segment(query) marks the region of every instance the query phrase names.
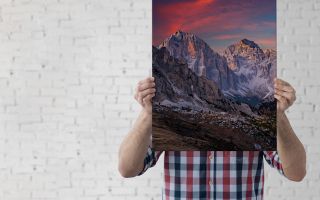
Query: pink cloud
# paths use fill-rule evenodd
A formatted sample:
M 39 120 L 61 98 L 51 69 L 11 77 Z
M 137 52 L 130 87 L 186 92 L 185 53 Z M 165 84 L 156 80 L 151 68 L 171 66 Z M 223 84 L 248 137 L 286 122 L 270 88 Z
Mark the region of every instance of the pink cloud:
M 257 5 L 252 6 L 248 1 L 237 5 L 224 2 L 232 2 L 230 1 L 202 0 L 184 1 L 175 2 L 177 1 L 168 1 L 156 0 L 157 2 L 153 9 L 154 24 L 153 31 L 153 44 L 156 45 L 160 44 L 163 40 L 180 29 L 187 32 L 191 32 L 197 35 L 203 35 L 208 38 L 202 38 L 206 41 L 208 39 L 223 41 L 224 40 L 235 40 L 250 37 L 247 39 L 254 39 L 250 36 L 261 37 L 266 37 L 267 31 L 263 31 L 266 29 L 275 29 L 277 25 L 273 22 L 264 20 L 259 21 L 255 19 L 263 13 L 263 12 L 268 13 L 266 6 Z M 266 39 L 260 38 L 264 45 L 271 45 L 272 41 Z

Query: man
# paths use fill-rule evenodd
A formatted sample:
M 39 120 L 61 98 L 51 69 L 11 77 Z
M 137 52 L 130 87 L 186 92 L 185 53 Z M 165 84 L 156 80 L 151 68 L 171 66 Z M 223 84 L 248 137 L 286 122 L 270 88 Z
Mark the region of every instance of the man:
M 271 167 L 275 168 L 284 176 L 293 181 L 301 181 L 304 177 L 306 173 L 306 154 L 303 146 L 295 134 L 285 114 L 285 110 L 293 104 L 296 98 L 294 88 L 288 83 L 279 79 L 274 79 L 275 93 L 274 97 L 277 99 L 277 152 L 242 151 L 164 151 L 164 174 L 165 186 L 164 190 L 166 199 L 263 199 L 263 193 L 264 177 L 263 156 Z M 151 147 L 152 105 L 151 99 L 155 96 L 155 84 L 153 76 L 139 82 L 136 90 L 135 99 L 141 104 L 143 108 L 133 127 L 122 142 L 119 151 L 119 171 L 123 177 L 132 177 L 143 174 L 147 169 L 155 165 L 159 157 L 162 152 L 154 151 Z

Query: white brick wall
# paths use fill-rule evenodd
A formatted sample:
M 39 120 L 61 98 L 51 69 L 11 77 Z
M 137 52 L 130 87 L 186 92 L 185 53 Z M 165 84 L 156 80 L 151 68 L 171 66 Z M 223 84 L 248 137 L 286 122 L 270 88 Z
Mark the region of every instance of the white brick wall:
M 8 200 L 15 199 L 23 200 L 34 199 L 90 200 L 123 199 L 160 199 L 162 183 L 162 158 L 158 165 L 141 177 L 130 179 L 122 179 L 117 172 L 117 152 L 119 144 L 132 124 L 140 109 L 133 97 L 133 92 L 136 82 L 151 73 L 151 0 L 0 0 L 0 192 L 0 199 Z M 299 93 L 296 105 L 288 113 L 295 130 L 306 147 L 308 154 L 308 175 L 302 183 L 292 183 L 282 178 L 274 171 L 266 167 L 266 199 L 317 199 L 320 194 L 319 123 L 319 102 L 320 82 L 318 78 L 320 61 L 320 0 L 278 0 L 278 25 L 279 75 L 293 84 Z
M 265 187 L 266 185 L 266 199 L 292 200 L 299 199 L 310 199 L 314 200 L 319 199 L 320 193 L 320 161 L 319 157 L 320 153 L 320 137 L 319 133 L 320 124 L 318 123 L 320 107 L 319 108 L 320 86 L 320 79 L 317 77 L 320 72 L 320 0 L 308 0 L 304 1 L 298 0 L 278 0 L 278 8 L 277 12 L 278 18 L 278 76 L 290 82 L 297 89 L 297 100 L 294 106 L 287 112 L 292 125 L 298 136 L 305 146 L 307 153 L 307 177 L 300 183 L 294 183 L 282 178 L 273 170 L 267 167 Z

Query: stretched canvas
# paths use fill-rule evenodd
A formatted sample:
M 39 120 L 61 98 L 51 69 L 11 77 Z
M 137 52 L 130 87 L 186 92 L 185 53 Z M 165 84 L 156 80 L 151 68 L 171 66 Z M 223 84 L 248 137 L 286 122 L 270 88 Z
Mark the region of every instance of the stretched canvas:
M 152 72 L 156 85 L 156 94 L 152 101 L 153 110 L 152 119 L 152 145 L 154 149 L 161 150 L 276 150 L 276 103 L 273 82 L 276 76 L 276 0 L 153 0 L 153 9 Z

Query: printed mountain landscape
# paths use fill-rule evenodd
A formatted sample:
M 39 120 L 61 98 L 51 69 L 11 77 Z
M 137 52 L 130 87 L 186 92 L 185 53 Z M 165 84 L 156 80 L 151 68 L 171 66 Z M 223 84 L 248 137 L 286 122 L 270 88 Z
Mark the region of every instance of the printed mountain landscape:
M 156 85 L 156 94 L 153 100 L 153 116 L 152 135 L 153 147 L 158 150 L 276 150 L 276 102 L 273 96 L 273 80 L 276 76 L 276 52 L 272 49 L 262 49 L 254 42 L 249 39 L 243 39 L 234 44 L 230 44 L 222 53 L 218 53 L 200 38 L 193 34 L 178 30 L 159 45 L 152 48 L 152 70 Z

